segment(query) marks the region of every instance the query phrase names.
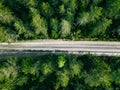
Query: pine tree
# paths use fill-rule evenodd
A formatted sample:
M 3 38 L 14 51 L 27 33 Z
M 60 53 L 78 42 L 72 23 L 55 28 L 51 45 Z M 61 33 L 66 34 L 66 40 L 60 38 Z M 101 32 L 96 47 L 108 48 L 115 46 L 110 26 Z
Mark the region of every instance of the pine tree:
M 38 11 L 36 9 L 32 8 L 30 8 L 31 13 L 32 17 L 32 27 L 33 25 L 35 32 L 34 30 L 35 34 L 35 35 L 39 35 L 41 34 L 43 35 L 39 37 L 45 38 L 48 37 L 47 30 L 47 25 L 43 17 L 42 19 L 41 16 L 40 16 Z
M 69 34 L 70 36 L 71 28 L 71 24 L 66 20 L 62 20 L 61 23 L 61 29 L 60 34 L 61 32 L 61 38 L 64 38 L 68 36 Z
M 106 36 L 107 28 L 109 28 L 112 23 L 112 21 L 108 19 L 104 18 L 101 19 L 103 20 L 98 21 L 98 22 L 94 28 L 93 27 L 93 31 L 90 36 L 93 37 L 98 37 L 98 38 L 100 37 L 103 38 L 101 37 L 105 38 Z
M 51 33 L 50 34 L 51 38 L 54 38 L 55 39 L 59 37 L 59 23 L 57 19 L 56 18 L 52 18 L 50 21 L 50 25 Z
M 40 11 L 43 17 L 44 16 L 46 18 L 51 18 L 54 13 L 54 11 L 52 7 L 51 7 L 49 3 L 42 2 L 41 6 L 40 10 L 41 9 Z

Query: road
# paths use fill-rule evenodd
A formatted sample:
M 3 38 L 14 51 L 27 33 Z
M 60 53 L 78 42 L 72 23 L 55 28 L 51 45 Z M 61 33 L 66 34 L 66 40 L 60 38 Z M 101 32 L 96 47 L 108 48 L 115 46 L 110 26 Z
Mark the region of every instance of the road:
M 53 53 L 64 52 L 78 54 L 89 54 L 87 53 L 98 55 L 104 55 L 113 56 L 120 55 L 120 42 L 110 42 L 94 41 L 70 41 L 54 40 L 37 40 L 35 41 L 30 41 L 22 42 L 10 43 L 12 44 L 4 43 L 0 43 L 0 54 L 5 53 L 15 53 L 21 51 L 27 52 L 28 53 L 32 53 L 37 51 L 37 52 L 41 51 L 45 52 L 49 51 Z

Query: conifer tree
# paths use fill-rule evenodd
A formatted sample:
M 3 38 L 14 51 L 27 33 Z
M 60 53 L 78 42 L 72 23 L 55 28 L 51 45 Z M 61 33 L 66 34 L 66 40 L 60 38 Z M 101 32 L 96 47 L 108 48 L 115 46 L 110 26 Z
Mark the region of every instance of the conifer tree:
M 64 38 L 69 35 L 70 35 L 71 29 L 71 24 L 66 20 L 62 20 L 61 23 L 61 32 L 60 30 L 61 34 L 61 37 Z
M 48 37 L 47 30 L 47 25 L 44 19 L 45 18 L 42 18 L 39 14 L 39 13 L 36 9 L 32 8 L 30 8 L 31 13 L 32 17 L 32 23 L 31 23 L 34 28 L 35 35 L 40 35 L 41 38 L 47 38 Z
M 50 34 L 51 38 L 58 38 L 59 36 L 59 23 L 57 19 L 56 18 L 52 18 L 50 21 L 50 25 L 51 33 Z

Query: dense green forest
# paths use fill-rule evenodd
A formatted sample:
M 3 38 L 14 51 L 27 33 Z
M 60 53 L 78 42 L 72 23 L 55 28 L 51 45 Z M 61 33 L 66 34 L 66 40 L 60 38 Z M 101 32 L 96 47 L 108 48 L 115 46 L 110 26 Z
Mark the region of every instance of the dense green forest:
M 88 54 L 89 55 L 84 55 L 64 54 L 43 54 L 45 55 L 40 55 L 32 57 L 33 56 L 29 56 L 22 58 L 16 57 L 12 57 L 4 60 L 0 59 L 0 90 L 120 90 L 120 57 L 116 56 L 117 57 L 103 56 L 96 56 Z
M 79 40 L 83 39 L 84 40 L 88 38 L 90 39 L 101 40 L 120 40 L 120 0 L 0 0 L 0 41 L 13 41 L 17 40 L 46 39 L 62 39 Z

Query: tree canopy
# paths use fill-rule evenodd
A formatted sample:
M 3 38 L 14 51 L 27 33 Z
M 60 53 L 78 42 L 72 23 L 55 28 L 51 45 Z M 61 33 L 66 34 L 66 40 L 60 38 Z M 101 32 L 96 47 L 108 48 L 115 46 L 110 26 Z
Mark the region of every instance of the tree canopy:
M 113 39 L 118 40 L 120 39 L 120 0 L 11 0 L 0 0 L 0 41 L 9 41 L 18 40 L 39 39 L 59 39 L 61 38 L 74 40 L 78 40 L 87 38 L 103 40 L 109 40 Z
M 62 53 L 64 54 L 46 54 L 29 56 L 20 57 L 22 56 L 16 57 L 18 56 L 10 57 L 7 59 L 0 59 L 0 90 L 119 90 L 120 88 L 120 57 L 97 56 L 89 55 L 91 54 L 86 55 L 82 55 L 66 54 Z

